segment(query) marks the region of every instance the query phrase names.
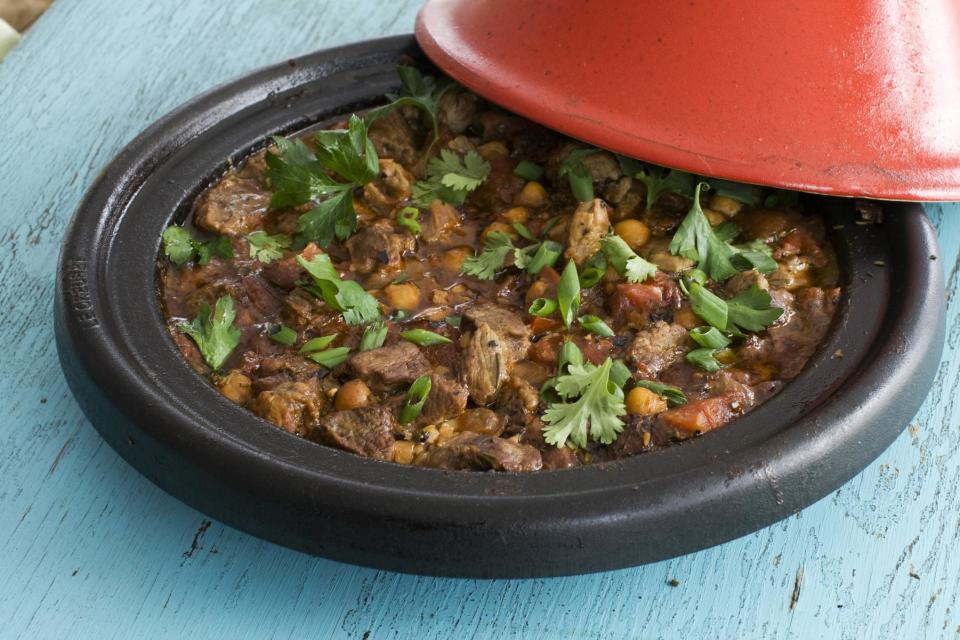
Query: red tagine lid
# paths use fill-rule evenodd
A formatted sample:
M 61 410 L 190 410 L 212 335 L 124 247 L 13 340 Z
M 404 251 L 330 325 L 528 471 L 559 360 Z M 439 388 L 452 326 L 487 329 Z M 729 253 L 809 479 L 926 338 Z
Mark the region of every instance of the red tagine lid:
M 824 194 L 907 200 L 960 200 L 960 4 L 947 0 L 464 0 L 427 0 L 417 19 L 416 36 L 425 53 L 448 75 L 488 100 L 570 136 L 641 160 L 713 177 Z

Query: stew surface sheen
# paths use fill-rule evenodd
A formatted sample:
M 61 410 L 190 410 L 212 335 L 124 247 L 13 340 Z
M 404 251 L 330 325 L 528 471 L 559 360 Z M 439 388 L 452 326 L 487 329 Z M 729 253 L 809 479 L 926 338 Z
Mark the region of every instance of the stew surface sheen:
M 428 115 L 414 106 L 399 106 L 369 123 L 368 135 L 379 157 L 379 176 L 351 191 L 358 226 L 351 236 L 322 248 L 298 235 L 298 219 L 315 205 L 276 207 L 265 157 L 278 152 L 276 145 L 252 155 L 199 196 L 186 227 L 198 243 L 220 242 L 219 248 L 175 263 L 164 253 L 158 259 L 160 303 L 172 337 L 189 364 L 227 398 L 292 434 L 378 460 L 448 469 L 518 471 L 567 468 L 635 455 L 716 429 L 745 414 L 798 375 L 828 331 L 840 293 L 836 260 L 820 218 L 770 191 L 748 187 L 740 199 L 721 186 L 696 193 L 711 230 L 731 246 L 759 248 L 773 263 L 762 270 L 748 267 L 723 280 L 696 276 L 697 261 L 670 247 L 691 210 L 693 193 L 685 188 L 664 188 L 647 207 L 648 182 L 637 178 L 636 163 L 585 146 L 491 105 L 454 86 L 438 100 L 439 134 L 435 140 Z M 547 412 L 553 403 L 576 404 L 577 392 L 558 397 L 557 376 L 596 378 L 606 363 L 613 369 L 602 393 L 620 427 L 603 439 L 590 430 L 582 443 L 552 444 Z M 414 185 L 429 174 L 430 161 L 443 150 L 484 160 L 488 172 L 460 206 L 439 199 L 411 202 Z M 326 254 L 343 281 L 354 281 L 377 300 L 383 324 L 379 341 L 370 322 L 352 324 L 320 294 L 302 263 Z M 756 290 L 769 293 L 769 308 L 783 309 L 778 318 L 758 330 L 711 331 L 692 288 L 729 302 Z M 226 296 L 232 301 L 239 338 L 216 370 L 184 327 Z M 635 283 L 605 248 L 613 233 L 634 253 L 657 267 L 653 275 Z M 551 309 L 564 295 L 561 275 L 567 262 L 575 264 L 580 280 L 579 304 L 566 327 L 563 308 Z M 463 273 L 464 265 L 485 249 L 504 255 L 491 280 Z M 516 265 L 541 245 L 560 248 L 560 254 L 535 274 Z M 596 197 L 581 202 L 573 195 L 571 172 L 584 171 Z M 259 231 L 282 239 L 272 255 L 261 253 L 248 237 Z M 400 335 L 419 328 L 449 339 L 437 345 L 421 335 L 413 341 Z M 723 340 L 708 347 L 690 335 L 694 332 Z M 630 379 L 614 381 L 617 363 L 625 364 Z M 574 370 L 566 356 L 579 353 L 585 363 Z M 585 150 L 570 169 L 571 150 Z M 302 138 L 309 150 L 316 145 L 311 134 Z

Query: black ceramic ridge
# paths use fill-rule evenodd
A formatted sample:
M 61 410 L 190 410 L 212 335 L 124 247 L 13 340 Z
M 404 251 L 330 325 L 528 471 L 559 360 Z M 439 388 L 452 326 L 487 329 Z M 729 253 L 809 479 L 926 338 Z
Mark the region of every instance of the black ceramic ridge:
M 935 235 L 919 204 L 888 204 L 882 225 L 856 225 L 851 201 L 817 196 L 807 203 L 827 217 L 841 262 L 844 291 L 830 335 L 799 377 L 768 402 L 722 429 L 673 447 L 623 460 L 576 469 L 522 474 L 441 471 L 374 461 L 293 437 L 225 399 L 186 365 L 164 328 L 157 298 L 155 264 L 163 228 L 186 215 L 197 194 L 273 134 L 292 132 L 372 104 L 398 85 L 394 66 L 407 55 L 426 65 L 411 35 L 362 42 L 308 55 L 251 74 L 205 94 L 164 117 L 129 144 L 94 182 L 68 228 L 60 259 L 55 302 L 55 330 L 61 362 L 69 384 L 90 421 L 124 459 L 168 493 L 227 524 L 283 545 L 345 562 L 420 574 L 481 577 L 528 577 L 576 574 L 631 566 L 680 555 L 731 540 L 789 516 L 837 488 L 872 461 L 893 441 L 917 410 L 934 379 L 944 339 L 943 281 Z

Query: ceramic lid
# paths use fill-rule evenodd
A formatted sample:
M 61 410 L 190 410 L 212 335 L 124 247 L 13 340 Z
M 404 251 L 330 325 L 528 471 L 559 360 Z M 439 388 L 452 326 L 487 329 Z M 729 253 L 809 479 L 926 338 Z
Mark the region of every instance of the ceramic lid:
M 960 200 L 960 5 L 950 0 L 904 2 L 893 0 L 780 0 L 773 2 L 739 0 L 428 0 L 417 19 L 416 37 L 426 53 L 445 73 L 489 100 L 568 135 L 629 156 L 703 175 L 825 194 L 911 200 Z

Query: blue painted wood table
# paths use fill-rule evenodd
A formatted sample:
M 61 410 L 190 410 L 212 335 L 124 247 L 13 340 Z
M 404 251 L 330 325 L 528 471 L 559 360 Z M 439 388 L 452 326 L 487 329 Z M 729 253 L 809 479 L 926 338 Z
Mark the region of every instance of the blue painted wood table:
M 488 582 L 415 577 L 358 568 L 309 557 L 259 540 L 211 521 L 150 485 L 106 446 L 82 416 L 59 371 L 51 330 L 54 269 L 64 227 L 89 182 L 121 146 L 160 115 L 199 92 L 256 67 L 337 43 L 411 30 L 419 0 L 156 0 L 149 2 L 59 0 L 0 67 L 0 325 L 4 373 L 0 379 L 0 638 L 310 638 L 859 638 L 954 637 L 960 633 L 960 553 L 953 553 L 958 540 L 960 352 L 960 296 L 956 296 L 960 245 L 960 206 L 927 207 L 940 232 L 948 284 L 948 342 L 935 387 L 922 410 L 891 448 L 846 486 L 794 517 L 742 539 L 697 554 L 631 570 L 562 579 Z

